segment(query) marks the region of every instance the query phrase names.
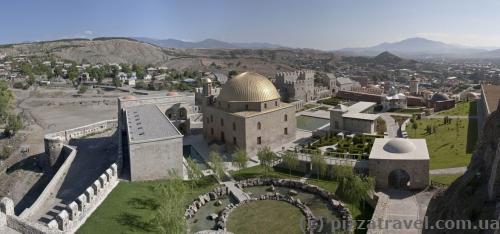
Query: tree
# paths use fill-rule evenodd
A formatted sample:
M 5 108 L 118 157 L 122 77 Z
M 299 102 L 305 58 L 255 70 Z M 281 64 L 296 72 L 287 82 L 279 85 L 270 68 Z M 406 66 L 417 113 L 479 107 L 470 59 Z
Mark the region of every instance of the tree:
M 22 118 L 20 114 L 17 115 L 9 114 L 7 120 L 7 124 L 4 131 L 4 134 L 9 137 L 13 136 L 23 127 Z
M 153 223 L 160 233 L 172 234 L 187 233 L 187 224 L 184 218 L 185 206 L 187 191 L 186 187 L 181 178 L 178 177 L 174 172 L 170 172 L 170 179 L 166 183 L 162 183 L 158 186 L 154 188 L 158 195 L 158 201 L 162 201 L 161 202 L 156 210 L 156 212 Z
M 352 168 L 353 167 L 341 165 L 333 165 L 333 178 L 337 181 L 339 181 L 343 179 L 344 178 L 346 178 L 354 176 L 354 172 Z
M 196 163 L 192 158 L 189 158 L 185 161 L 187 161 L 187 170 L 188 176 L 192 183 L 191 184 L 191 189 L 194 190 L 194 185 L 197 185 L 202 177 L 203 177 L 203 173 Z
M 337 191 L 338 194 L 343 200 L 354 203 L 358 203 L 368 198 L 370 193 L 374 188 L 374 182 L 373 178 L 367 177 L 363 178 L 357 175 L 351 175 L 353 176 L 346 177 L 341 179 Z M 363 210 L 364 208 L 364 201 L 363 203 Z
M 140 80 L 141 81 L 136 81 L 135 88 L 136 89 L 147 89 L 148 86 L 144 81 Z
M 209 155 L 210 159 L 210 163 L 216 177 L 221 181 L 224 175 L 224 166 L 222 158 L 219 153 L 212 151 Z
M 314 171 L 316 171 L 317 177 L 318 179 L 325 174 L 327 167 L 327 165 L 324 156 L 320 153 L 316 153 L 311 156 L 311 164 Z
M 293 169 L 297 169 L 300 163 L 299 158 L 298 160 L 298 155 L 296 152 L 290 151 L 286 151 L 282 158 L 283 162 L 283 164 L 289 169 L 289 173 L 291 176 L 291 172 Z
M 257 154 L 258 158 L 261 163 L 261 166 L 263 166 L 265 171 L 265 175 L 267 176 L 268 170 L 270 170 L 274 161 L 276 158 L 276 154 L 267 146 L 258 150 Z
M 232 162 L 233 166 L 238 167 L 236 168 L 241 169 L 246 168 L 246 165 L 248 160 L 248 156 L 246 152 L 247 151 L 242 150 L 238 150 L 233 156 L 233 160 Z
M 29 74 L 27 81 L 26 81 L 29 86 L 32 86 L 35 82 L 36 81 L 34 76 L 32 73 L 30 76 Z
M 79 74 L 78 70 L 75 65 L 73 65 L 68 69 L 67 74 L 68 79 L 72 80 L 72 81 L 76 79 L 77 78 Z
M 7 84 L 5 81 L 0 81 L 0 119 L 4 122 L 6 121 L 8 116 L 9 110 L 13 97 L 12 93 Z

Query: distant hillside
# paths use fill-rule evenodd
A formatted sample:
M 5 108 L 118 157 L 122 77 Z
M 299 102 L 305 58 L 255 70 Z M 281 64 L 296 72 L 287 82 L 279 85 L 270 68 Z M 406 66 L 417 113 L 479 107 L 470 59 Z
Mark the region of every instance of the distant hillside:
M 258 49 L 281 48 L 285 48 L 279 45 L 267 43 L 254 42 L 246 43 L 238 43 L 226 42 L 218 40 L 212 39 L 207 39 L 197 42 L 191 42 L 174 39 L 155 39 L 143 37 L 138 37 L 133 39 L 145 42 L 165 48 L 189 48 L 212 49 Z
M 386 51 L 374 57 L 373 60 L 375 63 L 384 64 L 390 63 L 391 64 L 395 64 L 399 63 L 403 61 L 403 59 L 389 52 Z
M 169 56 L 165 50 L 157 46 L 137 41 L 133 39 L 125 38 L 96 38 L 92 40 L 86 39 L 67 39 L 51 41 L 18 44 L 4 45 L 0 46 L 0 53 L 8 55 L 32 55 L 36 56 L 50 54 L 63 59 L 72 60 L 80 63 L 85 61 L 91 63 L 123 63 L 156 64 L 166 62 Z
M 487 51 L 483 49 L 464 47 L 465 46 L 452 45 L 437 41 L 430 40 L 423 38 L 410 38 L 398 42 L 390 43 L 382 43 L 376 46 L 361 48 L 347 48 L 337 51 L 345 55 L 358 56 L 374 56 L 383 52 L 387 51 L 399 56 L 412 58 L 444 56 L 445 57 L 453 57 L 462 56 L 473 57 L 478 56 Z

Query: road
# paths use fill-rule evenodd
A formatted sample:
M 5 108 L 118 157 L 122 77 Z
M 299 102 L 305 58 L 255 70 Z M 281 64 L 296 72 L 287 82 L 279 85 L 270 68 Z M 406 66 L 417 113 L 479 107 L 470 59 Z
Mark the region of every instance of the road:
M 393 113 L 384 112 L 386 113 L 381 113 L 380 115 L 384 121 L 385 121 L 387 130 L 386 129 L 389 138 L 396 138 L 398 135 L 398 131 L 399 127 L 394 118 L 390 116 Z

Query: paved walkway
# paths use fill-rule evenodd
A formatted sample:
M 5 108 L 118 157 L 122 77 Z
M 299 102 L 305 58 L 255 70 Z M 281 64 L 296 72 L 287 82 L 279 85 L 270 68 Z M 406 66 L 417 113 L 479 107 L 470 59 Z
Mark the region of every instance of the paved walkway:
M 467 168 L 468 167 L 457 167 L 455 168 L 450 168 L 438 169 L 430 170 L 430 175 L 441 175 L 458 174 L 462 174 L 466 172 Z
M 390 116 L 391 114 L 392 113 L 384 112 L 386 113 L 381 113 L 380 115 L 385 122 L 386 123 L 387 133 L 389 138 L 396 138 L 398 135 L 398 131 L 399 127 L 394 118 Z
M 220 183 L 223 184 L 229 189 L 230 193 L 237 202 L 238 203 L 247 200 L 251 198 L 250 195 L 249 195 L 242 190 L 236 187 L 234 181 L 226 181 L 228 182 L 224 182 Z
M 416 234 L 421 232 L 420 230 L 410 225 L 404 225 L 407 224 L 412 224 L 420 219 L 420 207 L 414 194 L 409 191 L 392 189 L 388 189 L 380 192 L 379 191 L 380 197 L 386 197 L 383 209 L 378 210 L 382 213 L 376 216 L 381 220 L 373 220 L 376 224 L 381 223 L 380 229 L 372 230 L 368 233 L 390 234 L 395 233 Z M 397 223 L 401 223 L 401 228 L 395 225 Z

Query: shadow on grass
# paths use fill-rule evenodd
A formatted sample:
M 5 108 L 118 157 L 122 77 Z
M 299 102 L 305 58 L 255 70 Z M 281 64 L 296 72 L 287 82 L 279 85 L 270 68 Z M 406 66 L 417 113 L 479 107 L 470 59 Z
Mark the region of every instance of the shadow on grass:
M 128 204 L 134 208 L 137 209 L 141 209 L 156 210 L 159 206 L 159 204 L 155 199 L 151 198 L 132 198 L 128 200 Z
M 476 147 L 477 140 L 478 136 L 478 126 L 477 119 L 469 119 L 468 123 L 467 142 L 466 149 L 466 153 L 473 153 Z
M 147 232 L 151 232 L 154 230 L 153 226 L 150 221 L 146 222 L 141 220 L 141 216 L 133 214 L 127 212 L 123 212 L 125 213 L 122 213 L 116 218 L 117 222 L 124 226 L 126 226 L 134 230 L 134 231 Z

